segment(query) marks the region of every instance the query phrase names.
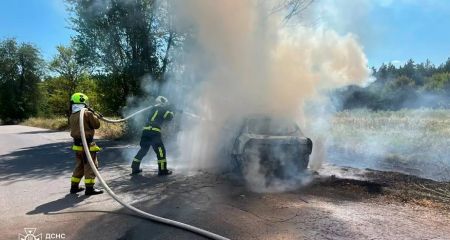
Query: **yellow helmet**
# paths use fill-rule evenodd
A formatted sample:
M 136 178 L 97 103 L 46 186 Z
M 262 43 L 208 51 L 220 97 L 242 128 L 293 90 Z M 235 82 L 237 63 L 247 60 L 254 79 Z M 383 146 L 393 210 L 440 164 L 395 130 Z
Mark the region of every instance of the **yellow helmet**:
M 71 103 L 76 104 L 87 104 L 88 98 L 85 94 L 81 93 L 74 93 L 71 97 Z

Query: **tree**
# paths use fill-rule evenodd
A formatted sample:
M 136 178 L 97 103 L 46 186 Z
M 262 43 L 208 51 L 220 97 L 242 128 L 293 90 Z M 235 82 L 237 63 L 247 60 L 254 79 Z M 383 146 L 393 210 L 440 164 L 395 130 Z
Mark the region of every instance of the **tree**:
M 315 1 L 313 0 L 282 0 L 277 3 L 274 7 L 273 11 L 286 11 L 285 20 L 287 21 L 291 19 L 292 17 L 300 15 L 303 12 Z
M 46 111 L 43 115 L 50 116 L 67 116 L 70 114 L 69 107 L 69 99 L 71 99 L 67 97 L 75 92 L 82 92 L 89 97 L 89 105 L 98 111 L 103 112 L 105 108 L 106 103 L 101 102 L 99 95 L 101 95 L 98 86 L 98 81 L 97 81 L 89 75 L 85 73 L 79 76 L 77 84 L 73 90 L 69 91 L 67 87 L 69 81 L 65 77 L 61 76 L 57 77 L 49 77 L 42 83 L 41 90 L 46 97 Z
M 43 61 L 40 55 L 39 50 L 30 44 L 22 43 L 19 45 L 15 39 L 7 39 L 0 42 L 0 106 L 0 118 L 5 123 L 14 123 L 37 114 L 40 98 L 38 85 L 42 75 Z
M 428 58 L 425 63 L 421 63 L 416 65 L 417 71 L 417 72 L 422 78 L 429 77 L 436 71 L 435 67 Z
M 450 72 L 450 58 L 448 58 L 446 62 L 440 66 L 438 70 L 440 71 L 438 72 Z
M 61 86 L 61 88 L 66 90 L 66 95 L 67 99 L 74 93 L 76 88 L 80 81 L 81 76 L 87 72 L 90 68 L 86 65 L 77 61 L 75 49 L 71 46 L 67 47 L 59 45 L 57 48 L 58 53 L 53 59 L 50 63 L 49 69 L 57 73 L 66 80 L 64 85 Z
M 414 88 L 415 86 L 415 81 L 412 79 L 406 76 L 402 75 L 402 76 L 396 78 L 388 83 L 386 87 L 388 89 L 391 91 L 399 89 L 405 90 L 403 89 Z
M 69 83 L 67 79 L 61 76 L 58 77 L 51 77 L 46 79 L 43 83 L 42 90 L 47 97 L 47 115 L 52 116 L 65 116 L 67 117 L 70 112 L 69 109 L 69 101 L 70 97 L 67 97 L 76 90 L 69 91 L 67 87 Z
M 443 73 L 437 73 L 428 78 L 426 78 L 425 82 L 424 89 L 428 91 L 439 92 L 450 92 L 450 74 L 449 72 L 445 72 Z
M 128 1 L 118 0 L 100 0 L 96 1 L 68 0 L 74 15 L 72 19 L 73 28 L 78 34 L 74 37 L 74 41 L 80 61 L 93 65 L 103 73 L 107 75 L 111 86 L 118 86 L 118 88 L 110 89 L 111 97 L 118 98 L 118 104 L 117 109 L 125 104 L 128 96 L 141 96 L 143 93 L 140 87 L 140 81 L 143 76 L 149 76 L 155 81 L 161 84 L 165 82 L 165 77 L 170 59 L 170 50 L 181 41 L 181 35 L 173 31 L 169 12 L 170 8 L 168 1 L 144 0 L 132 0 Z
M 72 94 L 76 92 L 77 87 L 80 85 L 82 77 L 87 75 L 88 71 L 92 68 L 78 60 L 75 49 L 73 45 L 66 47 L 61 45 L 56 47 L 58 52 L 56 56 L 51 61 L 48 68 L 60 76 L 53 78 L 48 78 L 45 82 L 44 88 L 49 97 L 48 103 L 50 108 L 49 112 L 54 115 L 66 116 L 70 116 L 69 105 L 69 101 Z

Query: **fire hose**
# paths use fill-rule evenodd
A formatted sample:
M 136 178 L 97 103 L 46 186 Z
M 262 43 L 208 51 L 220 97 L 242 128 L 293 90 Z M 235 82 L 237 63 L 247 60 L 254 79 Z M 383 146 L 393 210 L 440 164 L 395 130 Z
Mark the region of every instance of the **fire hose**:
M 87 108 L 83 108 L 80 112 L 79 125 L 81 133 L 82 142 L 84 151 L 86 155 L 90 166 L 93 171 L 107 192 L 110 196 L 124 207 L 129 210 L 144 218 L 148 219 L 165 224 L 189 231 L 206 237 L 212 239 L 225 240 L 229 238 L 227 238 L 211 232 L 190 225 L 165 218 L 150 214 L 132 206 L 132 205 L 126 203 L 115 194 L 107 184 L 98 171 L 90 154 L 89 149 L 85 135 L 84 124 L 84 114 Z M 148 107 L 138 111 L 123 119 L 113 120 L 104 118 L 103 116 L 99 117 L 104 121 L 114 123 L 122 122 L 152 107 Z
M 88 107 L 87 109 L 94 113 L 94 114 L 102 120 L 109 123 L 117 123 L 124 122 L 133 117 L 157 105 L 152 106 L 146 107 L 130 115 L 125 118 L 121 119 L 111 119 L 105 118 L 102 114 L 95 111 L 92 108 Z M 201 117 L 196 114 L 189 112 L 183 111 L 179 111 L 181 112 L 189 117 L 199 119 L 203 121 L 207 121 L 208 120 Z
M 93 110 L 92 108 L 88 107 L 87 109 L 94 113 L 94 114 L 102 120 L 109 123 L 117 123 L 124 122 L 133 117 L 155 106 L 150 106 L 145 108 L 144 108 L 122 119 L 110 119 L 106 118 L 101 114 Z M 80 118 L 81 120 L 81 117 Z

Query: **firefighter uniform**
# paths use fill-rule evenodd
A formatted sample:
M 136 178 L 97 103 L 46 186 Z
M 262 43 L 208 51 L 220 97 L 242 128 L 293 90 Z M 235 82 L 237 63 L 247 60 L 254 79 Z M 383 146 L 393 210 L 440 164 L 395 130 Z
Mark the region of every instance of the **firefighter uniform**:
M 72 113 L 69 119 L 69 123 L 71 131 L 71 137 L 75 140 L 71 149 L 75 152 L 76 162 L 71 179 L 71 193 L 76 193 L 85 189 L 78 187 L 84 175 L 84 181 L 86 189 L 85 194 L 88 195 L 93 195 L 103 193 L 103 191 L 94 188 L 95 180 L 95 175 L 88 162 L 87 157 L 82 146 L 81 133 L 79 125 L 80 110 L 84 107 L 87 100 L 86 96 L 80 93 L 77 93 L 72 96 L 71 104 L 72 102 Z M 99 129 L 100 125 L 99 119 L 90 111 L 84 111 L 84 127 L 86 139 L 89 146 L 90 154 L 96 166 L 98 167 L 97 152 L 101 150 L 93 141 L 95 133 L 95 129 Z M 76 98 L 77 94 L 83 96 L 84 101 L 80 101 L 79 98 Z
M 151 146 L 152 147 L 157 157 L 158 165 L 158 175 L 167 175 L 172 173 L 167 168 L 166 150 L 163 143 L 161 135 L 161 127 L 164 122 L 172 120 L 174 114 L 168 106 L 155 106 L 151 110 L 145 125 L 143 129 L 141 138 L 140 143 L 140 149 L 134 158 L 131 165 L 132 173 L 138 173 L 142 171 L 140 168 L 140 164 L 142 160 L 149 150 Z
M 71 179 L 72 187 L 77 189 L 84 175 L 84 181 L 86 188 L 94 187 L 95 181 L 95 174 L 89 164 L 85 153 L 82 146 L 74 144 L 71 149 L 75 151 L 76 163 Z M 96 167 L 98 168 L 97 152 L 101 150 L 93 141 L 90 145 L 90 155 L 94 162 Z

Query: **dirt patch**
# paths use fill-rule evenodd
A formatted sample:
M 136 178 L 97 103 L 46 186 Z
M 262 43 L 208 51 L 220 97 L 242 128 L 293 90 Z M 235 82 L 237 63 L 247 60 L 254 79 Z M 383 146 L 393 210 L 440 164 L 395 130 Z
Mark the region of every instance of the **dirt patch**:
M 338 178 L 334 176 L 330 176 L 332 177 L 326 179 L 325 181 L 319 182 L 319 186 L 326 187 L 343 188 L 357 192 L 357 191 L 362 192 L 366 192 L 370 194 L 381 194 L 383 190 L 383 185 L 379 183 L 364 180 L 350 179 L 344 179 Z
M 436 207 L 448 210 L 450 210 L 450 182 L 441 182 L 420 178 L 415 176 L 398 173 L 375 171 L 369 171 L 366 176 L 372 180 L 385 186 L 385 192 L 384 196 L 388 198 L 388 200 L 393 200 L 408 203 L 412 203 L 428 207 Z
M 450 182 L 439 182 L 410 175 L 399 173 L 378 171 L 369 169 L 363 170 L 348 168 L 339 168 L 339 176 L 334 175 L 324 176 L 317 175 L 311 185 L 304 188 L 302 192 L 316 196 L 340 200 L 365 201 L 380 201 L 390 203 L 408 203 L 425 207 L 438 208 L 445 210 L 450 210 Z M 342 172 L 350 174 L 343 174 Z

